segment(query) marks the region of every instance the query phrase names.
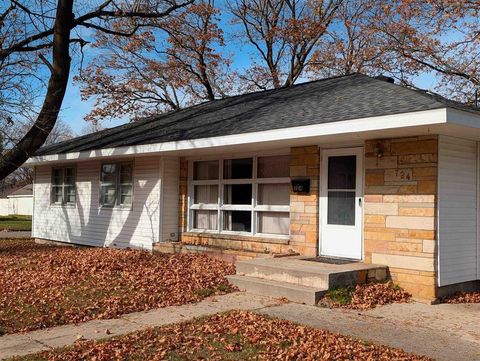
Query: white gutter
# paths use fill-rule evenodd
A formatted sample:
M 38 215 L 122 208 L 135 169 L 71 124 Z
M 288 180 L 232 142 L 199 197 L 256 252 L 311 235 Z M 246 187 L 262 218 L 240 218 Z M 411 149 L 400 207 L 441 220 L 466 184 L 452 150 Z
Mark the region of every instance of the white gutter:
M 140 154 L 151 154 L 175 151 L 208 148 L 264 142 L 315 137 L 330 135 L 353 133 L 389 129 L 447 123 L 447 108 L 431 110 L 357 119 L 320 124 L 279 129 L 199 139 L 119 147 L 68 153 L 32 157 L 26 162 L 26 166 L 34 166 L 42 163 L 75 160 L 83 160 L 87 159 Z

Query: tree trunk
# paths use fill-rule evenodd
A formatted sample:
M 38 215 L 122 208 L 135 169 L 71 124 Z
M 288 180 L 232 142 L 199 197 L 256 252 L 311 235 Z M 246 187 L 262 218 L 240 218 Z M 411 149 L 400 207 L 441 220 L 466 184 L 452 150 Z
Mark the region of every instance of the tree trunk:
M 58 0 L 54 29 L 53 42 L 53 63 L 49 65 L 51 73 L 45 97 L 42 108 L 35 122 L 32 127 L 20 141 L 11 149 L 6 152 L 0 160 L 0 181 L 6 177 L 21 165 L 41 147 L 55 125 L 64 97 L 68 82 L 70 67 L 70 62 L 69 49 L 71 28 L 73 19 L 72 6 L 73 8 L 73 0 Z

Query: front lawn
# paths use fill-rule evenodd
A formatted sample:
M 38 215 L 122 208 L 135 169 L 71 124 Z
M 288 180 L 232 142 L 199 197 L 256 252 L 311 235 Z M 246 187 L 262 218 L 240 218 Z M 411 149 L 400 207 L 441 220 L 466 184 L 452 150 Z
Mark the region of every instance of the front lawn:
M 297 325 L 291 322 L 243 311 L 235 311 L 192 321 L 142 331 L 104 341 L 81 341 L 70 347 L 14 359 L 20 361 L 60 360 L 64 361 L 85 360 L 105 361 L 110 360 L 285 360 L 396 360 L 410 361 L 429 360 L 429 358 L 409 354 L 401 350 L 369 343 L 323 330 Z
M 192 255 L 188 254 L 174 255 L 153 254 L 142 251 L 98 248 L 57 247 L 46 245 L 39 245 L 30 240 L 0 240 L 0 334 L 39 329 L 64 324 L 81 322 L 93 319 L 115 318 L 122 314 L 156 308 L 196 302 L 210 295 L 229 292 L 231 289 L 224 275 L 235 273 L 235 266 L 201 255 Z
M 0 216 L 0 231 L 31 231 L 32 217 L 27 215 L 10 215 L 6 216 Z
M 326 294 L 320 301 L 319 305 L 321 306 L 333 308 L 343 308 L 361 310 L 365 310 L 375 308 L 376 306 L 394 303 L 399 303 L 408 302 L 412 296 L 396 285 L 391 282 L 387 282 L 385 283 L 373 283 L 358 285 L 354 287 L 346 287 L 329 290 Z

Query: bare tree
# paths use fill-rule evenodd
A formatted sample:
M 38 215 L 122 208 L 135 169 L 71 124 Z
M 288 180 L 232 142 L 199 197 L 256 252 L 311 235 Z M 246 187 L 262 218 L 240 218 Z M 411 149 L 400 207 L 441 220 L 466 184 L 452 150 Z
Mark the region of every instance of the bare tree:
M 143 30 L 128 38 L 102 33 L 97 34 L 95 46 L 103 53 L 90 64 L 76 79 L 82 87 L 82 99 L 95 99 L 95 106 L 91 113 L 85 119 L 98 122 L 108 117 L 120 117 L 127 116 L 135 118 L 172 110 L 177 110 L 186 105 L 222 97 L 230 90 L 229 59 L 221 52 L 224 45 L 223 31 L 219 27 L 219 10 L 215 8 L 213 0 L 203 0 L 184 8 L 166 21 L 162 19 L 150 19 Z
M 293 85 L 302 75 L 304 71 L 309 65 L 311 57 L 320 41 L 324 37 L 335 18 L 338 10 L 344 0 L 322 0 L 318 1 L 302 0 L 237 0 L 230 4 L 230 9 L 236 20 L 243 28 L 245 40 L 255 49 L 255 53 L 261 61 L 255 62 L 248 70 L 244 77 L 258 88 L 265 89 L 272 87 L 276 88 Z
M 174 0 L 154 0 L 142 3 L 136 1 L 132 3 L 112 0 L 107 0 L 93 9 L 88 9 L 88 5 L 80 4 L 74 8 L 74 0 L 59 0 L 55 3 L 51 0 L 32 0 L 23 4 L 16 0 L 9 0 L 0 9 L 0 67 L 4 70 L 3 74 L 11 74 L 11 84 L 15 81 L 16 73 L 11 69 L 36 66 L 40 66 L 39 62 L 48 69 L 48 79 L 42 105 L 33 125 L 22 138 L 11 148 L 3 152 L 0 161 L 0 179 L 4 179 L 9 174 L 22 165 L 46 140 L 55 125 L 64 97 L 69 78 L 71 63 L 70 48 L 72 44 L 84 45 L 87 41 L 81 37 L 72 36 L 72 30 L 80 28 L 90 28 L 103 32 L 120 36 L 131 36 L 144 25 L 142 20 L 164 18 L 193 1 L 189 0 L 179 3 Z M 111 24 L 119 18 L 132 20 L 128 29 L 116 29 Z M 27 61 L 32 57 L 38 59 L 37 64 Z M 4 89 L 10 87 L 6 86 L 1 89 L 5 99 Z M 32 72 L 34 76 L 39 74 Z
M 383 6 L 383 15 L 377 19 L 376 28 L 383 33 L 385 46 L 397 53 L 397 62 L 406 72 L 414 75 L 430 72 L 438 76 L 439 80 L 436 90 L 448 97 L 463 101 L 472 102 L 476 92 L 480 87 L 480 2 L 471 0 L 406 0 L 401 3 L 394 1 L 384 1 Z

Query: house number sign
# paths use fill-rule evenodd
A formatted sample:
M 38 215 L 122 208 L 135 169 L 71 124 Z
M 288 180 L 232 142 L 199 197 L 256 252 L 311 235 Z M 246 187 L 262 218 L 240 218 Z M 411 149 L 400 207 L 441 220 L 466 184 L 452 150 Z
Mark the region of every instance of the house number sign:
M 310 179 L 294 179 L 291 181 L 293 192 L 298 193 L 308 193 L 310 190 Z

